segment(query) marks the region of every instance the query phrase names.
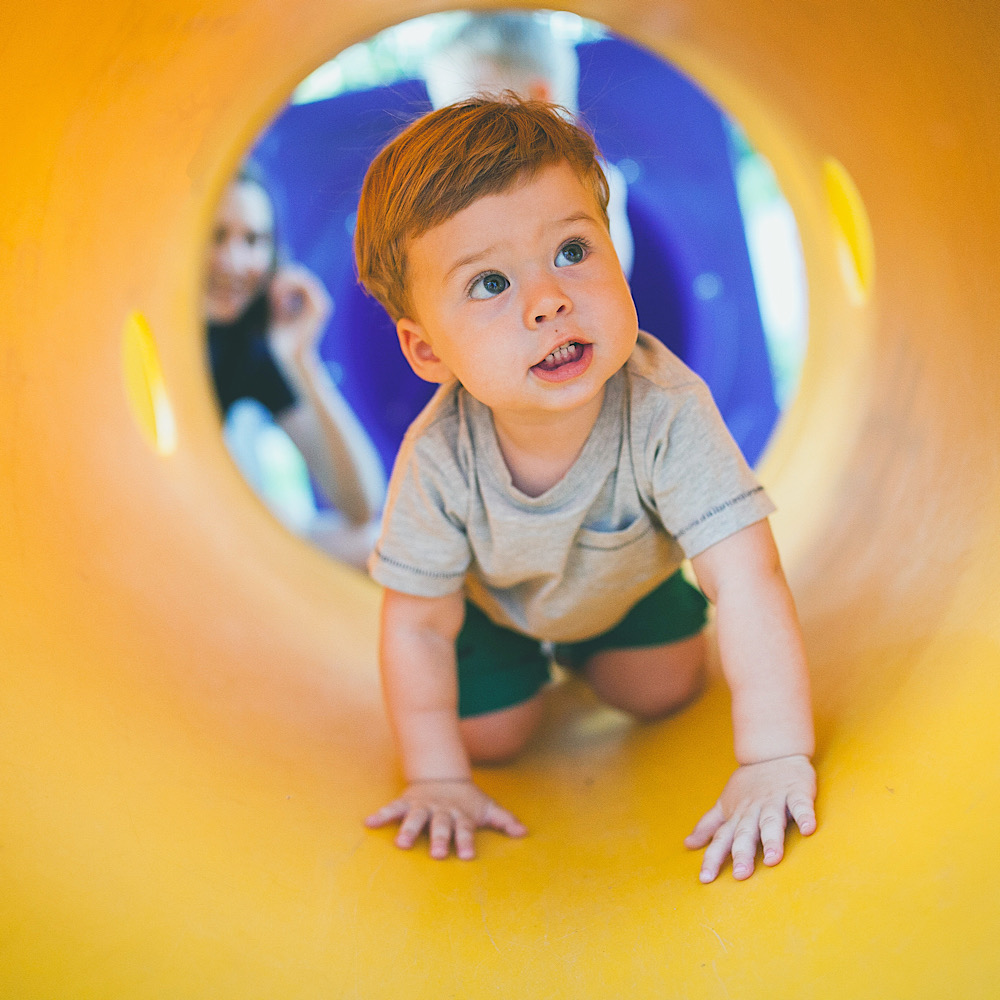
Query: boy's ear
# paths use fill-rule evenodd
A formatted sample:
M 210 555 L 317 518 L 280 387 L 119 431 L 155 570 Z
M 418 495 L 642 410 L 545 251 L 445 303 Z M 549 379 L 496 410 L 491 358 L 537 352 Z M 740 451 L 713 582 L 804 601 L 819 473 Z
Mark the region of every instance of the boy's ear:
M 397 335 L 403 354 L 413 371 L 422 379 L 429 382 L 441 384 L 450 380 L 453 376 L 447 366 L 436 355 L 420 324 L 403 316 L 396 324 Z

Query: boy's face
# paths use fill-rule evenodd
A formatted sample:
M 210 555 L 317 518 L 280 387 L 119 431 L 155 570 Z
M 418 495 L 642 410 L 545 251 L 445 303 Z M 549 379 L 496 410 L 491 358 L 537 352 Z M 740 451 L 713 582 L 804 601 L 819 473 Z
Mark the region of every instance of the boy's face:
M 408 290 L 412 314 L 396 323 L 401 346 L 415 372 L 429 381 L 444 382 L 454 378 L 498 416 L 526 417 L 567 412 L 586 406 L 602 394 L 604 384 L 627 360 L 637 339 L 637 314 L 614 248 L 595 199 L 566 162 L 544 168 L 525 183 L 506 192 L 483 197 L 408 244 Z

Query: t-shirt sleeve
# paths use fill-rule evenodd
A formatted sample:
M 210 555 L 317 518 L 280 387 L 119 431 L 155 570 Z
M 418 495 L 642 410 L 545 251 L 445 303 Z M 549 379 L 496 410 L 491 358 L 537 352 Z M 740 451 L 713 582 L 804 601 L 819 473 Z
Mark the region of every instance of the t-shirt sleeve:
M 651 443 L 652 459 L 651 477 L 654 501 L 665 528 L 677 541 L 689 559 L 723 539 L 765 518 L 776 508 L 756 478 L 724 423 L 706 385 L 699 380 L 677 389 L 676 405 L 668 415 L 664 431 Z
M 465 526 L 469 486 L 454 459 L 432 443 L 418 438 L 414 441 L 405 440 L 392 474 L 380 538 L 369 561 L 370 576 L 383 586 L 417 596 L 434 597 L 447 595 L 462 588 L 471 557 Z

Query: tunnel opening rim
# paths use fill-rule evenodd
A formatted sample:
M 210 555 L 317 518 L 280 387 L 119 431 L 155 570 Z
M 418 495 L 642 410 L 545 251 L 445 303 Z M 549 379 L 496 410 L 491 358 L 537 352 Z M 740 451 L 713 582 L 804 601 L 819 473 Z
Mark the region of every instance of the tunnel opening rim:
M 763 100 L 750 79 L 735 73 L 709 49 L 681 36 L 654 37 L 622 26 L 623 16 L 602 10 L 599 23 L 630 44 L 641 48 L 679 71 L 743 129 L 751 143 L 772 168 L 780 190 L 791 209 L 801 245 L 807 303 L 806 342 L 797 384 L 786 407 L 782 408 L 756 468 L 767 481 L 795 479 L 798 452 L 809 429 L 822 419 L 824 387 L 835 373 L 845 340 L 851 348 L 847 353 L 856 358 L 870 349 L 874 293 L 862 305 L 852 301 L 843 281 L 839 242 L 841 235 L 824 186 L 823 166 L 830 154 L 818 148 L 783 113 L 782 106 Z M 196 248 L 187 275 L 188 301 L 195 305 L 192 319 L 200 384 L 209 405 L 203 413 L 217 412 L 199 310 L 203 285 L 203 249 L 210 237 L 216 205 L 240 164 L 269 126 L 287 107 L 294 92 L 308 74 L 349 47 L 401 22 L 427 14 L 471 9 L 464 5 L 445 7 L 436 4 L 402 19 L 370 17 L 341 44 L 329 39 L 319 60 L 296 50 L 284 52 L 278 61 L 284 66 L 312 66 L 304 71 L 287 69 L 265 99 L 248 102 L 243 113 L 234 117 L 221 155 L 204 170 L 205 180 L 191 243 Z M 249 488 L 215 430 L 229 470 L 274 528 L 295 544 L 311 545 L 284 526 Z M 593 20 L 593 13 L 572 2 L 553 8 L 529 8 L 565 11 Z M 489 4 L 475 10 L 504 10 L 507 6 Z M 846 430 L 842 450 L 846 450 L 853 431 Z M 809 523 L 819 520 L 814 511 Z M 832 343 L 835 327 L 838 344 Z

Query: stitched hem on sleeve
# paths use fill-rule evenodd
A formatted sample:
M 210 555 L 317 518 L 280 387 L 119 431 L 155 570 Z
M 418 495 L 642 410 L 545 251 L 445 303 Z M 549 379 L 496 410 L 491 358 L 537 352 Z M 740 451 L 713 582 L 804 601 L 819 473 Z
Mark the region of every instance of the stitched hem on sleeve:
M 371 577 L 382 586 L 417 596 L 435 597 L 449 594 L 462 588 L 466 573 L 441 572 L 414 566 L 387 557 L 376 551 L 370 560 L 369 569 Z
M 740 530 L 765 518 L 775 511 L 776 507 L 764 490 L 763 486 L 758 485 L 720 504 L 714 506 L 683 528 L 674 536 L 689 559 Z

